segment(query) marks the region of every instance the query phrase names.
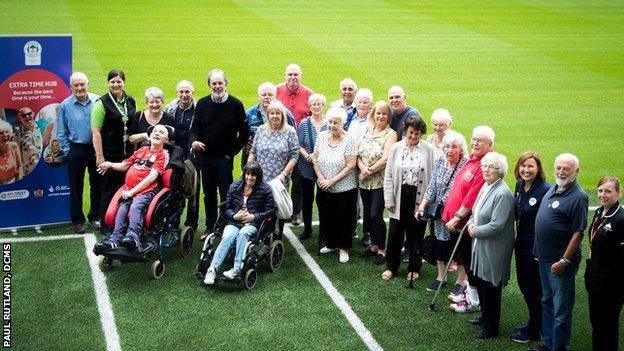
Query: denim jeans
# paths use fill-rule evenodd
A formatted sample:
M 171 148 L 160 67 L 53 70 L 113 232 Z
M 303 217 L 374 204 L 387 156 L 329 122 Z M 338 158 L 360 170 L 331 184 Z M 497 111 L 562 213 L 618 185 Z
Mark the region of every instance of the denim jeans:
M 217 248 L 211 264 L 217 270 L 224 260 L 230 248 L 235 241 L 236 243 L 236 247 L 234 263 L 234 267 L 241 269 L 243 265 L 242 263 L 244 258 L 244 249 L 250 237 L 251 237 L 257 233 L 258 229 L 252 225 L 246 225 L 240 228 L 240 229 L 236 226 L 228 224 L 224 229 L 222 238 Z
M 144 213 L 155 194 L 151 191 L 127 200 L 120 200 L 115 219 L 115 228 L 109 239 L 113 243 L 119 244 L 124 237 L 139 240 L 143 228 L 144 220 Z
M 571 338 L 572 318 L 575 294 L 575 277 L 579 267 L 580 259 L 576 258 L 566 267 L 564 274 L 558 275 L 551 273 L 551 266 L 553 262 L 539 261 L 539 270 L 542 289 L 542 343 L 552 350 L 568 350 L 569 343 Z

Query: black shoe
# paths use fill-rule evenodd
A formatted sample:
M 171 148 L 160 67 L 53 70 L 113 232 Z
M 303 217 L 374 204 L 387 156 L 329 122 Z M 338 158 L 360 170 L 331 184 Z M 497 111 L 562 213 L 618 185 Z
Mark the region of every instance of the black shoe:
M 370 233 L 366 232 L 367 233 L 363 233 L 362 244 L 362 246 L 366 247 L 371 245 L 371 237 Z
M 83 234 L 85 233 L 85 229 L 83 224 L 81 223 L 75 223 L 74 226 L 74 233 L 77 234 Z
M 375 251 L 374 253 L 372 250 L 368 249 L 361 254 L 362 259 L 363 258 L 367 258 L 376 256 L 378 253 Z
M 406 250 L 404 250 L 402 256 L 402 262 L 407 263 L 409 262 L 409 252 Z
M 432 292 L 438 291 L 437 290 L 441 283 L 441 285 L 440 289 L 445 287 L 447 283 L 446 281 L 443 282 L 439 280 L 434 280 L 426 289 L 427 291 Z
M 479 316 L 472 318 L 468 320 L 468 323 L 472 325 L 478 326 L 482 324 L 482 316 Z
M 531 333 L 527 327 L 526 329 L 518 331 L 515 332 L 510 335 L 510 339 L 513 341 L 517 343 L 521 343 L 523 344 L 528 343 L 531 341 L 539 341 L 540 337 L 539 332 L 535 332 Z
M 302 232 L 298 237 L 299 240 L 306 240 L 310 238 L 311 236 L 311 234 L 310 233 Z
M 451 292 L 453 295 L 457 295 L 466 290 L 466 286 L 461 284 L 455 284 Z
M 127 237 L 122 239 L 120 244 L 123 248 L 124 247 L 129 250 L 133 250 L 137 249 L 139 245 L 137 245 L 136 239 L 128 238 Z
M 381 255 L 382 254 L 377 254 L 376 258 L 374 260 L 374 264 L 377 265 L 384 265 L 386 262 L 385 256 Z
M 550 347 L 548 347 L 542 343 L 540 342 L 539 344 L 534 347 L 526 349 L 528 350 L 526 351 L 550 351 Z
M 484 339 L 493 338 L 497 336 L 496 334 L 488 333 L 482 330 L 480 330 L 474 334 L 474 338 L 477 339 Z

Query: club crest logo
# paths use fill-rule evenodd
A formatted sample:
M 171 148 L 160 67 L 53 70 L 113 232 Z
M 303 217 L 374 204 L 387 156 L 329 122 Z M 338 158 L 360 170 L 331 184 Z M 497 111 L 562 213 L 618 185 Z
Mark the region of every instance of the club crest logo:
M 42 46 L 39 42 L 35 41 L 29 41 L 24 45 L 23 52 L 24 52 L 25 64 L 27 66 L 37 66 L 41 65 Z

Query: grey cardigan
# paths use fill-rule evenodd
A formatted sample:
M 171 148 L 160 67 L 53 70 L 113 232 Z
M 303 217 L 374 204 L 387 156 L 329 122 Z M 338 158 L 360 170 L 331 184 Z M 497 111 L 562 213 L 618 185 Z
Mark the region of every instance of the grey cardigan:
M 401 187 L 401 183 L 402 179 L 400 167 L 402 154 L 407 145 L 404 139 L 392 144 L 385 169 L 383 190 L 384 196 L 384 203 L 386 207 L 395 206 L 395 211 L 389 213 L 389 217 L 400 221 Z M 435 154 L 433 146 L 422 138 L 417 146 L 422 157 L 423 167 L 419 173 L 419 177 L 415 208 L 417 209 L 424 196 L 428 184 L 431 178 L 435 158 Z
M 481 202 L 477 213 L 473 214 L 468 223 L 475 225 L 471 257 L 471 269 L 476 276 L 497 286 L 502 283 L 502 288 L 506 285 L 510 277 L 511 258 L 514 244 L 514 197 L 506 183 L 501 178 L 486 192 L 487 183 L 484 184 L 479 193 L 475 204 Z

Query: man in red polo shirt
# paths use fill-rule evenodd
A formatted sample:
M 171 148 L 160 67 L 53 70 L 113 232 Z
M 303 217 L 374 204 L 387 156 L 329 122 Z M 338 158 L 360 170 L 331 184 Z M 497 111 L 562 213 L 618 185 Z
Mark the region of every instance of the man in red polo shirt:
M 458 170 L 449 193 L 448 199 L 444 207 L 442 218 L 449 230 L 453 232 L 460 232 L 470 216 L 475 201 L 484 181 L 481 168 L 481 160 L 485 154 L 493 150 L 495 133 L 489 126 L 476 126 L 473 131 L 471 145 L 472 151 L 469 159 L 460 170 Z M 459 258 L 461 266 L 458 270 L 458 282 L 449 296 L 450 300 L 454 302 L 449 307 L 459 313 L 479 311 L 480 306 L 474 278 L 469 270 L 471 253 L 471 237 L 466 233 L 462 240 L 462 244 L 459 249 Z M 466 273 L 468 277 L 468 286 L 465 287 Z
M 311 89 L 301 84 L 302 74 L 302 70 L 298 64 L 292 63 L 286 67 L 285 74 L 285 82 L 277 86 L 277 100 L 281 101 L 286 108 L 291 111 L 295 119 L 295 129 L 304 118 L 311 115 L 308 104 L 308 98 L 314 93 Z M 291 220 L 291 224 L 296 225 L 301 225 L 303 218 L 301 213 L 302 207 L 302 199 L 301 188 L 299 178 L 299 172 L 296 165 L 292 172 L 292 178 L 291 195 L 293 203 L 293 214 Z

